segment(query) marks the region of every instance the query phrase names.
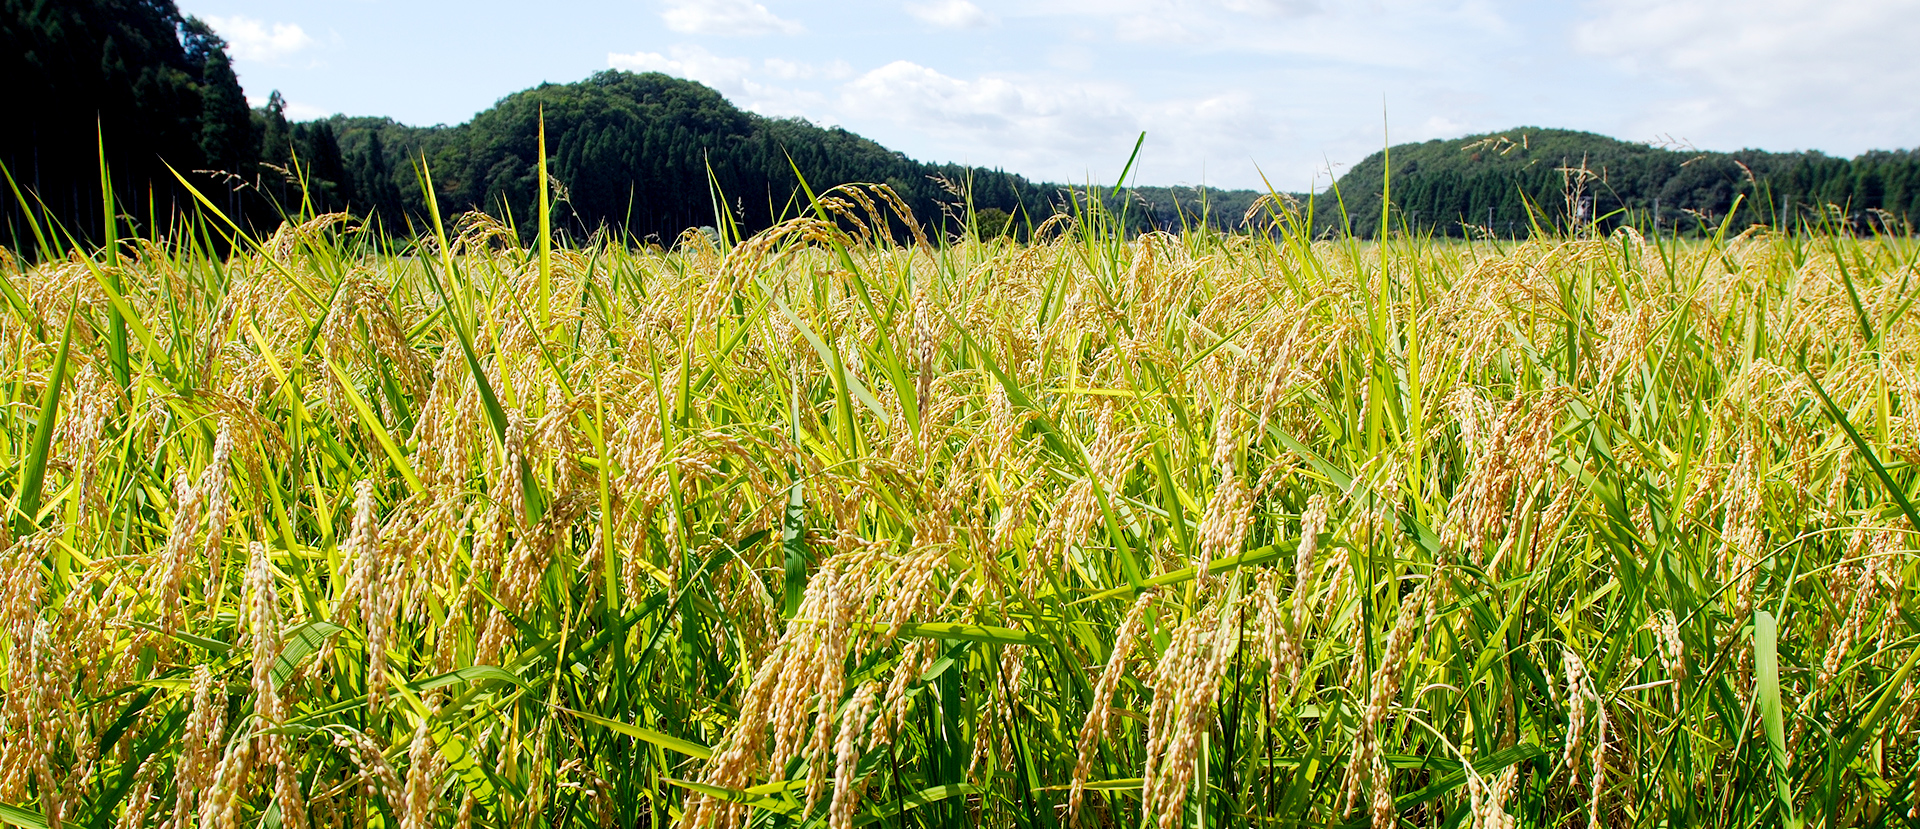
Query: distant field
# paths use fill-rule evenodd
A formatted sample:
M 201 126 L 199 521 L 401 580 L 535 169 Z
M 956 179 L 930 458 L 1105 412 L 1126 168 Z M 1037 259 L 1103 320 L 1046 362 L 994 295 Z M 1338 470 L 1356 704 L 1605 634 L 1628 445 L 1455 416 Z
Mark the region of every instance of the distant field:
M 467 216 L 415 245 L 385 241 L 343 216 L 304 217 L 224 258 L 191 243 L 132 242 L 34 264 L 4 256 L 4 526 L 0 821 L 28 827 L 1013 827 L 1911 825 L 1920 785 L 1914 540 L 1920 469 L 1920 242 L 1750 232 L 1683 242 L 1619 233 L 1506 243 L 1313 241 L 1270 211 L 1271 235 L 1123 236 L 1099 211 L 1050 223 L 1037 243 L 917 240 L 880 189 L 823 193 L 817 213 L 744 240 L 688 234 L 671 252 L 609 245 L 540 251 L 488 218 Z

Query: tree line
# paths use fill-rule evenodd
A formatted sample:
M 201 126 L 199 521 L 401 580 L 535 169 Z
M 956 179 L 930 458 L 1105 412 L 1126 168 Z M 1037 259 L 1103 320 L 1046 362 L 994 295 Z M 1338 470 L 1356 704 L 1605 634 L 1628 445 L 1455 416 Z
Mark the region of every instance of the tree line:
M 959 233 L 969 199 L 975 212 L 996 211 L 1011 218 L 1001 226 L 1014 233 L 1053 214 L 1064 190 L 999 170 L 921 163 L 845 130 L 794 119 L 767 118 L 738 109 L 709 87 L 659 74 L 606 70 L 574 84 L 546 84 L 508 96 L 467 123 L 450 127 L 412 127 L 383 118 L 334 117 L 312 125 L 327 130 L 337 146 L 338 167 L 313 164 L 314 175 L 327 181 L 332 206 L 361 208 L 395 229 L 418 223 L 427 208 L 420 171 L 429 172 L 441 208 L 482 209 L 503 217 L 530 217 L 537 191 L 539 129 L 544 121 L 556 227 L 580 237 L 604 230 L 638 240 L 653 239 L 668 243 L 685 229 L 729 222 L 748 233 L 811 210 L 806 194 L 849 183 L 877 183 L 892 187 L 922 225 Z
M 1578 131 L 1524 128 L 1504 132 L 1394 146 L 1357 164 L 1313 201 L 1315 230 L 1334 234 L 1347 228 L 1368 238 L 1380 231 L 1383 190 L 1391 189 L 1387 227 L 1452 236 L 1525 237 L 1536 229 L 1562 233 L 1574 224 L 1609 229 L 1625 226 L 1689 234 L 1712 232 L 1724 223 L 1735 231 L 1757 224 L 1787 229 L 1826 228 L 1853 232 L 1911 234 L 1920 217 L 1920 151 L 1873 151 L 1848 160 L 1814 152 L 1782 153 L 1761 151 L 1705 152 L 1686 146 L 1651 146 Z

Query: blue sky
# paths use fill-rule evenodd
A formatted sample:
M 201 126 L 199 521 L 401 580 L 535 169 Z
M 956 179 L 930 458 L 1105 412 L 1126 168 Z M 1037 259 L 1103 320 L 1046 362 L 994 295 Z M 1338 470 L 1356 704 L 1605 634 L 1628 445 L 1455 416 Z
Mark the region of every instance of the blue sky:
M 394 2 L 387 0 L 183 0 L 182 11 L 206 19 L 230 42 L 242 83 L 256 103 L 278 88 L 295 116 L 385 115 L 410 124 L 459 123 L 515 90 L 547 81 L 569 83 L 606 68 L 661 71 L 707 83 L 747 110 L 844 126 L 916 158 L 1000 167 L 1046 181 L 1105 181 L 1117 175 L 1138 132 L 1147 132 L 1140 183 L 1260 187 L 1262 172 L 1280 190 L 1303 190 L 1382 146 L 1384 129 L 1394 142 L 1452 137 L 1525 125 L 1586 129 L 1626 139 L 1721 149 L 1822 150 L 1839 155 L 1920 145 L 1920 0 L 1623 0 L 1553 3 L 1488 0 L 853 0 L 662 0 Z

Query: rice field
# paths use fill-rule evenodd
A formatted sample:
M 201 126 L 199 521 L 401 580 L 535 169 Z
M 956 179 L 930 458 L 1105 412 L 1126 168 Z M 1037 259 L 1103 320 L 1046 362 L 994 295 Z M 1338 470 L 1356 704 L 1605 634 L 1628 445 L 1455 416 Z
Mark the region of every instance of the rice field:
M 611 243 L 523 247 L 514 229 L 470 213 L 404 244 L 341 215 L 301 216 L 263 240 L 211 221 L 93 251 L 3 259 L 0 577 L 0 821 L 23 827 L 892 827 L 1911 826 L 1920 803 L 1913 490 L 1920 477 L 1920 242 L 1721 228 L 1701 239 L 1567 234 L 1523 242 L 1309 239 L 1289 210 L 1263 203 L 1265 233 L 1125 236 L 1096 206 L 1049 223 L 1032 243 L 926 238 L 878 187 L 823 192 L 810 213 L 748 238 L 690 233 L 669 250 Z

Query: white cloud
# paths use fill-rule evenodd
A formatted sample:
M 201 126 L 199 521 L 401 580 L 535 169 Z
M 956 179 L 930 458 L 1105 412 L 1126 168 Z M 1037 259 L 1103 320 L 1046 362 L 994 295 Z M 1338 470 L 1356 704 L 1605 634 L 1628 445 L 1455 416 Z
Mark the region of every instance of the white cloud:
M 313 44 L 313 40 L 299 25 L 279 22 L 269 24 L 260 20 L 240 15 L 230 16 L 209 16 L 204 19 L 229 45 L 236 59 L 269 63 L 277 62 Z
M 1488 42 L 1511 36 L 1512 26 L 1490 0 L 1369 0 L 1365 2 L 1327 3 L 1320 0 L 1032 0 L 1038 13 L 1106 23 L 1114 39 L 1160 47 L 1171 44 L 1205 53 L 1242 53 L 1250 55 L 1291 55 L 1329 59 L 1352 65 L 1395 66 L 1430 72 L 1496 51 Z
M 803 24 L 778 17 L 764 5 L 750 0 L 667 0 L 667 9 L 661 14 L 669 29 L 677 32 L 708 35 L 730 35 L 799 34 L 805 31 Z
M 1920 35 L 1920 3 L 1913 0 L 1852 0 L 1840 2 L 1797 0 L 1616 0 L 1575 29 L 1575 44 L 1590 54 L 1616 58 L 1632 70 L 1667 70 L 1728 88 L 1747 87 L 1766 95 L 1770 90 L 1750 83 L 1756 79 L 1804 78 L 1812 86 L 1844 80 L 1867 84 L 1886 77 L 1883 72 L 1911 75 L 1916 71 L 1905 49 L 1884 47 L 1911 46 Z
M 1429 117 L 1418 126 L 1411 130 L 1411 134 L 1393 137 L 1395 141 L 1422 141 L 1438 138 L 1450 138 L 1466 134 L 1469 130 L 1469 124 L 1465 122 L 1443 115 L 1436 114 Z
M 338 110 L 328 110 L 321 107 L 297 101 L 283 99 L 285 116 L 291 121 L 307 121 L 327 118 Z M 255 109 L 265 107 L 270 101 L 269 97 L 250 93 L 246 97 L 247 105 Z
M 888 121 L 924 136 L 938 136 L 947 158 L 1009 167 L 1053 181 L 1078 180 L 1117 173 L 1139 132 L 1146 131 L 1156 165 L 1199 173 L 1209 158 L 1232 165 L 1243 165 L 1249 147 L 1273 143 L 1283 131 L 1251 94 L 1230 90 L 1196 98 L 1141 100 L 1130 87 L 1107 83 L 1085 83 L 1057 78 L 1004 75 L 960 79 L 909 61 L 894 61 L 842 85 L 838 107 L 852 119 Z
M 613 68 L 637 72 L 659 72 L 690 80 L 694 80 L 723 91 L 737 91 L 751 69 L 752 63 L 746 59 L 722 57 L 697 46 L 676 45 L 669 50 L 670 55 L 653 52 L 636 52 L 628 54 L 609 53 L 608 65 Z
M 902 59 L 865 73 L 842 87 L 841 107 L 853 113 L 920 125 L 923 130 L 977 136 L 1023 136 L 1029 145 L 1083 145 L 1126 129 L 1130 120 L 1119 102 L 1125 93 L 1119 88 L 1084 85 L 1062 88 L 998 77 L 962 80 Z
M 758 72 L 752 60 L 718 55 L 698 46 L 682 44 L 671 47 L 666 54 L 654 52 L 612 53 L 608 54 L 608 67 L 638 72 L 658 72 L 702 83 L 720 92 L 737 106 L 769 116 L 818 116 L 825 99 L 819 93 L 765 82 L 755 76 L 770 76 L 775 80 L 788 81 L 816 77 L 844 77 L 852 72 L 843 60 L 818 65 L 773 59 L 766 59 Z
M 906 10 L 914 17 L 922 21 L 939 27 L 953 29 L 971 29 L 988 27 L 998 23 L 997 19 L 968 0 L 931 0 L 931 2 L 907 3 Z
M 1920 0 L 1613 0 L 1575 27 L 1572 40 L 1580 52 L 1606 60 L 1629 75 L 1659 82 L 1671 93 L 1642 105 L 1638 127 L 1647 131 L 1691 133 L 1693 139 L 1721 146 L 1750 144 L 1757 133 L 1809 144 L 1834 137 L 1833 124 L 1844 124 L 1853 141 L 1910 143 L 1920 128 L 1920 66 L 1911 59 L 1913 43 L 1920 43 Z
M 1297 16 L 1321 11 L 1320 3 L 1309 0 L 1221 0 L 1220 6 L 1229 11 L 1245 13 Z
M 808 64 L 776 58 L 767 58 L 762 63 L 769 74 L 777 78 L 788 80 L 810 78 L 812 74 L 812 67 Z
M 841 59 L 836 59 L 823 64 L 792 61 L 778 58 L 767 58 L 762 61 L 765 72 L 775 78 L 783 80 L 804 80 L 818 78 L 833 80 L 845 79 L 853 75 L 854 71 L 849 63 Z
M 1056 45 L 1047 52 L 1047 63 L 1054 68 L 1071 72 L 1086 72 L 1092 70 L 1097 64 L 1097 55 L 1093 50 L 1083 45 L 1069 43 Z
M 299 102 L 288 102 L 286 106 L 286 115 L 289 119 L 299 121 L 314 120 L 326 118 L 333 113 L 321 107 Z

